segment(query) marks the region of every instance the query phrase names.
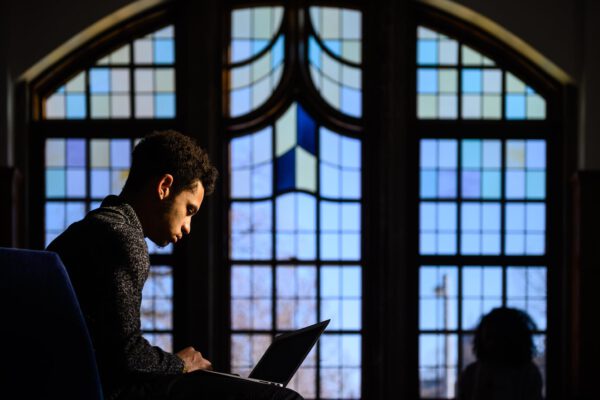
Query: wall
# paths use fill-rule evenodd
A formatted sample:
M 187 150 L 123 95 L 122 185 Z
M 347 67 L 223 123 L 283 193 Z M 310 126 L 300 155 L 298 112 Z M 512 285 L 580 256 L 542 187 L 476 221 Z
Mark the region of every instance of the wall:
M 500 1 L 477 0 L 457 0 L 457 2 L 484 15 L 498 23 L 534 47 L 569 74 L 577 85 L 580 106 L 579 131 L 579 166 L 583 169 L 600 169 L 600 136 L 597 132 L 600 127 L 600 113 L 594 112 L 600 105 L 600 79 L 595 71 L 600 71 L 600 48 L 594 39 L 600 37 L 600 2 L 593 0 L 507 0 Z M 0 144 L 0 165 L 11 164 L 7 149 L 10 142 L 6 136 L 10 120 L 6 115 L 11 103 L 5 100 L 11 97 L 12 83 L 32 65 L 83 29 L 105 16 L 132 2 L 127 0 L 56 0 L 48 3 L 34 0 L 10 1 L 10 9 L 7 1 L 2 1 L 2 26 L 10 30 L 9 35 L 2 35 L 0 46 L 0 62 Z

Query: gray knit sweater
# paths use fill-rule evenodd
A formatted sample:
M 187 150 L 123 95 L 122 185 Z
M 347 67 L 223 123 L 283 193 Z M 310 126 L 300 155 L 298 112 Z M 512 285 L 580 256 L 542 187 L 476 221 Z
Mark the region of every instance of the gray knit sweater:
M 88 326 L 96 353 L 103 388 L 107 398 L 117 398 L 124 387 L 138 380 L 152 379 L 158 375 L 177 374 L 183 371 L 183 363 L 179 357 L 152 346 L 142 337 L 140 327 L 140 310 L 143 286 L 148 276 L 150 263 L 141 223 L 132 207 L 116 196 L 109 196 L 103 202 L 101 208 L 88 213 L 84 219 L 73 224 L 48 246 L 48 250 L 58 253 L 66 267 L 75 290 Z

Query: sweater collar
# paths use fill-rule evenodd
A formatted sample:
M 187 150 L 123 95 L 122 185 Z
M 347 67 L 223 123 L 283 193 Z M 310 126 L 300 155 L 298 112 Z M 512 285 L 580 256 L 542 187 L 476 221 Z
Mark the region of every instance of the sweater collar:
M 131 205 L 126 202 L 122 197 L 114 195 L 109 195 L 101 202 L 101 207 L 107 207 L 112 208 L 121 212 L 126 218 L 128 223 L 133 227 L 143 232 L 142 226 L 140 221 L 135 211 Z

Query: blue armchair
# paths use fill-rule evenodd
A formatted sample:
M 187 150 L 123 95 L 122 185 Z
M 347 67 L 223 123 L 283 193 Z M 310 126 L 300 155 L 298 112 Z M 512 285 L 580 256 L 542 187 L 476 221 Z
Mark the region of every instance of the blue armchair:
M 49 252 L 0 248 L 0 383 L 0 399 L 59 399 L 102 400 L 102 392 L 93 349 L 84 319 L 66 271 L 57 254 Z

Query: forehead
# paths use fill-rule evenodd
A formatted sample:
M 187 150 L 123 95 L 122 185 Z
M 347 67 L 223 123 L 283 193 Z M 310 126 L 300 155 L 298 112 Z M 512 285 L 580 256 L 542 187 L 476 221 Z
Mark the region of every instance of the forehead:
M 191 188 L 185 189 L 180 192 L 177 196 L 180 199 L 188 203 L 191 203 L 197 206 L 199 206 L 203 199 L 204 195 L 204 188 L 201 182 L 197 181 Z

